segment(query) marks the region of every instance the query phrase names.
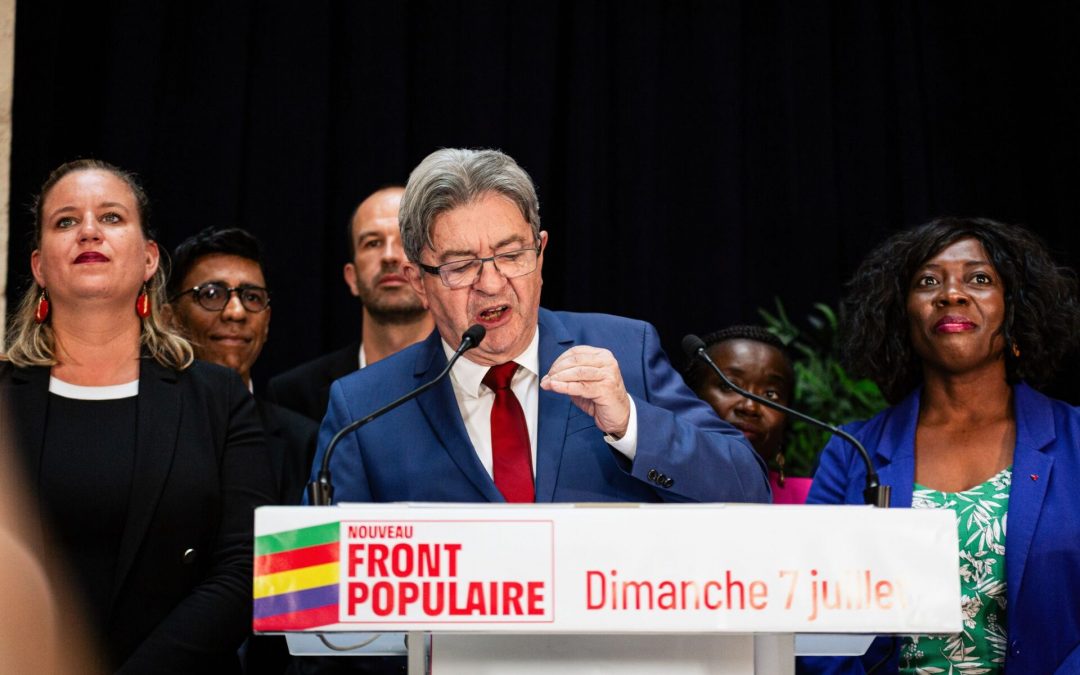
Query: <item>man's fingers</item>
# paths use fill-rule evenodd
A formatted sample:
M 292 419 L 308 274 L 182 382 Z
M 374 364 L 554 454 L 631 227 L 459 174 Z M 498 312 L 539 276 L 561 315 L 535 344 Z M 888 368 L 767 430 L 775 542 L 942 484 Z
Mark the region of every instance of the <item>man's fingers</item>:
M 576 366 L 590 366 L 598 368 L 617 365 L 614 357 L 608 350 L 595 348 L 587 346 L 576 346 L 558 356 L 549 370 L 549 375 Z
M 595 399 L 603 395 L 608 392 L 599 387 L 597 382 L 569 381 L 550 379 L 545 380 L 545 387 L 553 392 L 591 400 Z
M 557 370 L 554 368 L 548 373 L 547 378 L 558 381 L 574 381 L 593 382 L 602 381 L 606 379 L 613 380 L 612 373 L 608 370 L 588 365 L 570 365 L 563 369 Z

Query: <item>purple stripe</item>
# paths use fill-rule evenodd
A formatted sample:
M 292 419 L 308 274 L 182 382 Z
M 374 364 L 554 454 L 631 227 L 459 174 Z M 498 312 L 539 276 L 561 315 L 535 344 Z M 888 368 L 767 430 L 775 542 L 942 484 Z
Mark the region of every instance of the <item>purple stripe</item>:
M 338 584 L 333 584 L 309 589 L 255 599 L 253 609 L 255 618 L 263 618 L 286 613 L 295 612 L 338 603 Z

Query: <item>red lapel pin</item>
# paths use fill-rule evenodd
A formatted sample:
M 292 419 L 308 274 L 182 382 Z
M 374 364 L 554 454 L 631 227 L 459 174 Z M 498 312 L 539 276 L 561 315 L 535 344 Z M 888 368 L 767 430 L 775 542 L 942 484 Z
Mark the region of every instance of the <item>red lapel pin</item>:
M 1030 474 L 1030 477 L 1032 481 L 1037 481 L 1038 479 L 1038 475 L 1036 474 Z

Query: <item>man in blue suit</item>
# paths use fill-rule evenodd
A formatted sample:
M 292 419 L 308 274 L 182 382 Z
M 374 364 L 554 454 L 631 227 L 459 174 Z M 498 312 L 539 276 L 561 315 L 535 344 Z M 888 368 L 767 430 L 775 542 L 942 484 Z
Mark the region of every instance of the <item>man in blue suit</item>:
M 661 350 L 655 329 L 646 323 L 612 316 L 547 311 L 539 307 L 547 233 L 540 230 L 539 208 L 532 180 L 511 158 L 497 151 L 445 149 L 428 156 L 411 174 L 401 205 L 400 226 L 408 263 L 404 272 L 435 320 L 436 330 L 426 340 L 335 382 L 320 434 L 316 471 L 329 440 L 341 427 L 430 380 L 443 369 L 470 325 L 481 324 L 487 336 L 455 365 L 448 378 L 429 391 L 342 439 L 331 462 L 337 501 L 538 502 L 595 501 L 768 502 L 770 497 L 764 465 L 739 432 L 723 422 L 685 386 Z

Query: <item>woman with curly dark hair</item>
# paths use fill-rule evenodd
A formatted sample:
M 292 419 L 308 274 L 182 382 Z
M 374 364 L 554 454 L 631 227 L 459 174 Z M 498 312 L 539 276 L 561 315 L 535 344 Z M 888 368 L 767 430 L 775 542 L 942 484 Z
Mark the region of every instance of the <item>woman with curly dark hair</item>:
M 949 508 L 957 514 L 963 631 L 955 635 L 879 638 L 861 662 L 857 659 L 803 659 L 799 669 L 811 672 L 863 672 L 864 664 L 879 664 L 879 672 L 976 672 L 1049 673 L 1080 672 L 1080 506 L 1080 410 L 1037 392 L 1080 335 L 1080 303 L 1073 271 L 1057 266 L 1037 238 L 1021 228 L 984 219 L 943 218 L 892 236 L 866 258 L 849 284 L 842 315 L 845 356 L 854 375 L 872 377 L 894 406 L 869 420 L 847 428 L 869 448 L 883 484 L 892 485 L 892 507 Z M 861 503 L 865 471 L 852 446 L 835 437 L 824 450 L 807 503 Z

